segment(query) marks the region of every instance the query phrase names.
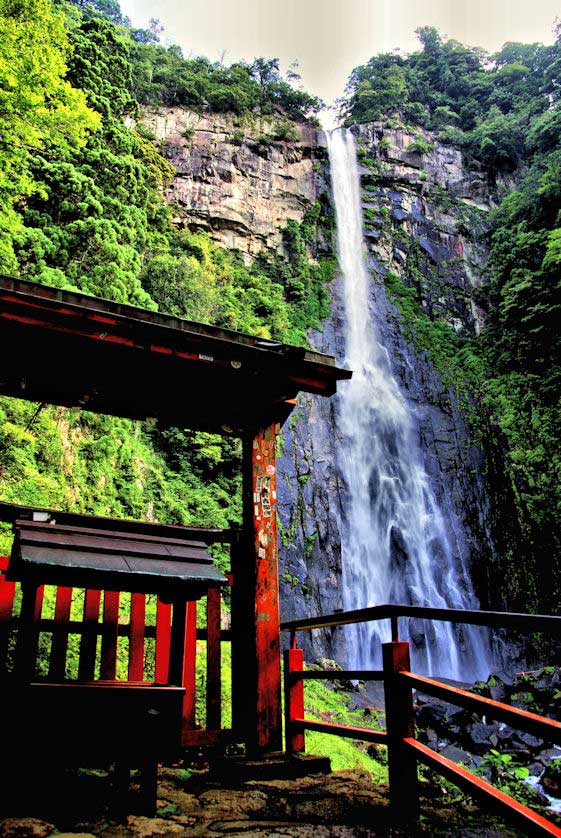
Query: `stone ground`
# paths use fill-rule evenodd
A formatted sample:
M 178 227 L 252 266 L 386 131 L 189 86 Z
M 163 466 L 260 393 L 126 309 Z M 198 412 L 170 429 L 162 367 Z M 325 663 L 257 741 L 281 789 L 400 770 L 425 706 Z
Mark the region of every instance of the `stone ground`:
M 104 772 L 51 772 L 47 764 L 37 764 L 26 772 L 25 783 L 15 777 L 9 790 L 6 781 L 2 783 L 3 795 L 0 804 L 0 838 L 172 838 L 335 838 L 401 838 L 414 835 L 456 838 L 517 838 L 520 834 L 501 825 L 474 807 L 442 804 L 442 800 L 423 800 L 420 829 L 401 831 L 391 827 L 388 814 L 387 788 L 373 785 L 368 774 L 355 771 L 343 771 L 288 780 L 260 779 L 243 782 L 222 780 L 219 784 L 206 770 L 191 771 L 177 767 L 159 769 L 158 814 L 152 818 L 135 813 L 135 789 L 133 784 L 129 802 L 130 814 L 119 819 L 112 811 L 110 785 Z

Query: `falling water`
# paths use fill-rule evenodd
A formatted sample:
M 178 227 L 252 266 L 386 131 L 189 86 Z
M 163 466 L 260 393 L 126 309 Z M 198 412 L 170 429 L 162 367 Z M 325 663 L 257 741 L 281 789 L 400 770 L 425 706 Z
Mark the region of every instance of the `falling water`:
M 340 129 L 327 133 L 337 225 L 338 253 L 344 288 L 346 362 L 353 371 L 353 378 L 341 387 L 340 431 L 341 435 L 339 466 L 348 491 L 343 530 L 343 601 L 346 609 L 366 607 L 387 602 L 473 609 L 478 607 L 463 560 L 453 554 L 445 529 L 445 525 L 421 462 L 412 414 L 392 374 L 386 349 L 381 343 L 369 305 L 370 278 L 365 265 L 359 178 L 354 138 L 348 130 Z M 463 680 L 488 677 L 490 657 L 485 633 L 479 628 L 455 627 L 449 623 L 408 620 L 413 665 L 417 671 Z M 349 664 L 356 668 L 380 665 L 380 643 L 390 639 L 388 621 L 351 626 L 348 630 Z

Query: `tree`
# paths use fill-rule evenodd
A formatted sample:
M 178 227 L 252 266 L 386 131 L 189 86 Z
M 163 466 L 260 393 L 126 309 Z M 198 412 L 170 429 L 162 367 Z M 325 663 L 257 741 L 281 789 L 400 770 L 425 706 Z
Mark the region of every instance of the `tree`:
M 20 211 L 23 199 L 39 194 L 42 189 L 32 170 L 32 155 L 38 150 L 43 150 L 47 156 L 65 153 L 83 146 L 89 134 L 99 129 L 100 117 L 87 106 L 85 94 L 74 87 L 66 78 L 69 44 L 62 16 L 53 13 L 48 0 L 0 0 L 0 144 L 0 271 L 17 272 L 17 263 L 12 243 L 22 227 Z
M 39 189 L 28 199 L 23 218 L 25 225 L 14 246 L 22 272 L 38 280 L 81 290 L 102 297 L 154 308 L 155 304 L 143 288 L 139 279 L 144 251 L 162 232 L 157 228 L 167 224 L 167 216 L 158 209 L 161 189 L 174 170 L 156 151 L 151 143 L 124 125 L 123 116 L 137 107 L 128 90 L 130 79 L 128 47 L 113 24 L 102 18 L 91 18 L 72 33 L 73 51 L 68 75 L 87 84 L 86 95 L 103 113 L 102 127 L 77 154 L 69 149 L 52 159 L 37 152 L 30 157 L 31 169 Z

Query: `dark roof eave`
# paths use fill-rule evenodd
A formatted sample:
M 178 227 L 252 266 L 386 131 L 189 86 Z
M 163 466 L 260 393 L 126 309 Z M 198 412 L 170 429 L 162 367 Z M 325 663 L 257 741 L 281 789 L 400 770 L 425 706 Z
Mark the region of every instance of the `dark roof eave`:
M 35 283 L 19 278 L 0 275 L 0 291 L 10 291 L 22 297 L 29 297 L 31 302 L 38 298 L 46 304 L 57 304 L 77 310 L 82 309 L 94 313 L 110 315 L 122 323 L 136 324 L 149 329 L 159 338 L 169 338 L 173 336 L 176 340 L 194 338 L 207 340 L 224 349 L 243 351 L 248 349 L 256 353 L 283 357 L 287 360 L 325 367 L 325 372 L 336 380 L 350 378 L 352 374 L 349 370 L 338 368 L 334 357 L 316 351 L 279 342 L 176 317 L 71 291 L 63 290 Z

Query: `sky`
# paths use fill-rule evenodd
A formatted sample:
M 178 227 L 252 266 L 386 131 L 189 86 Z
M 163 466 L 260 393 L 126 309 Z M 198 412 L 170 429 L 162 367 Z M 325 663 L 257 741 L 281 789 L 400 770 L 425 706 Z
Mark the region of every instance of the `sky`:
M 202 55 L 229 63 L 242 59 L 249 61 L 258 56 L 280 58 L 282 71 L 297 60 L 304 88 L 329 104 L 342 94 L 350 72 L 378 52 L 399 50 L 402 55 L 419 47 L 413 31 L 421 25 L 436 25 L 441 33 L 469 45 L 496 51 L 505 41 L 515 41 L 552 43 L 554 18 L 561 16 L 560 0 L 158 0 L 121 0 L 121 8 L 135 26 L 146 26 L 150 18 L 158 18 L 165 28 L 162 38 L 164 43 L 178 43 L 186 56 Z

